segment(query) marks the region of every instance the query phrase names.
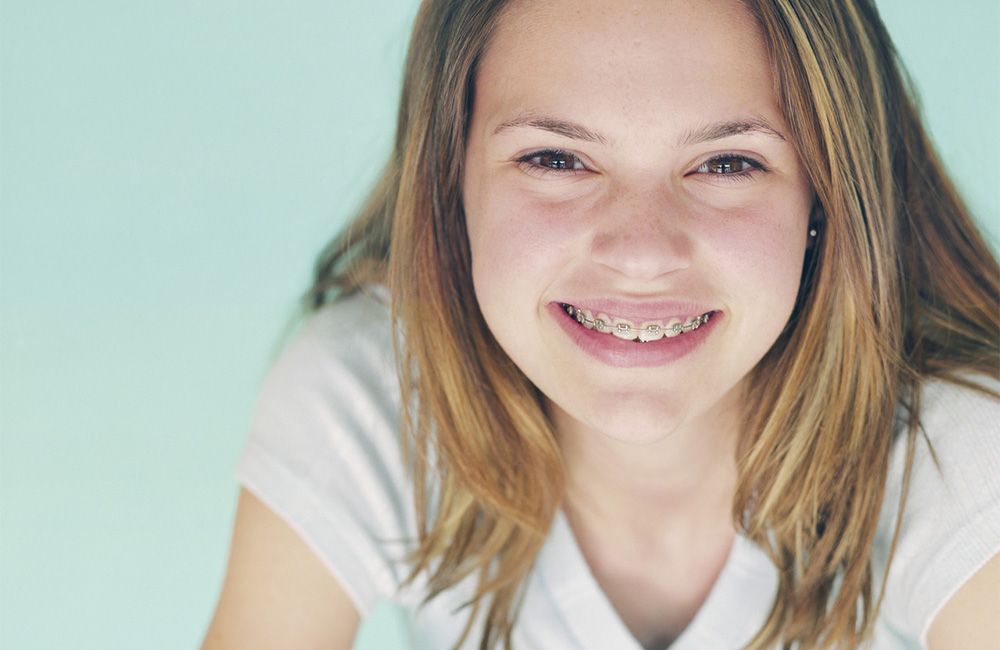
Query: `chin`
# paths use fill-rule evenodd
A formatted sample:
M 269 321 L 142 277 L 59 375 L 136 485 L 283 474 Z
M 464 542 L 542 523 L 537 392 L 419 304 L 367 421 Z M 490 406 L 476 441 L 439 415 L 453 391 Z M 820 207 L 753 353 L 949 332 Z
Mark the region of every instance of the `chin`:
M 639 445 L 651 444 L 670 437 L 690 422 L 689 401 L 683 400 L 684 404 L 676 404 L 663 396 L 640 396 L 632 393 L 623 395 L 609 394 L 588 401 L 581 407 L 563 411 L 571 428 L 583 428 L 606 438 L 625 443 Z
M 656 443 L 671 437 L 682 428 L 683 420 L 671 421 L 660 418 L 637 418 L 631 415 L 611 422 L 599 430 L 604 432 L 607 437 L 620 442 L 635 445 L 647 445 Z

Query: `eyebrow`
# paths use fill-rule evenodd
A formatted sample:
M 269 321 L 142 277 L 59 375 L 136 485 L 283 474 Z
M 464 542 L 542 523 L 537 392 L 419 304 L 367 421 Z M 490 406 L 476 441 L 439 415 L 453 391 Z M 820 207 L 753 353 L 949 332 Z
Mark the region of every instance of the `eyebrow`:
M 765 121 L 761 119 L 735 120 L 718 122 L 704 126 L 689 132 L 679 141 L 681 147 L 717 140 L 736 135 L 758 133 L 784 141 L 785 137 L 782 133 L 772 127 Z
M 785 136 L 762 119 L 735 119 L 708 124 L 688 132 L 679 141 L 678 148 L 712 141 L 743 134 L 759 134 L 785 141 Z M 564 137 L 606 145 L 608 141 L 605 137 L 573 122 L 532 113 L 526 113 L 498 125 L 492 133 L 496 135 L 510 129 L 525 127 L 541 129 Z
M 544 130 L 567 138 L 592 142 L 600 144 L 607 144 L 607 138 L 573 122 L 531 113 L 525 113 L 511 120 L 501 123 L 494 130 L 492 134 L 496 135 L 507 130 L 520 127 L 529 127 Z

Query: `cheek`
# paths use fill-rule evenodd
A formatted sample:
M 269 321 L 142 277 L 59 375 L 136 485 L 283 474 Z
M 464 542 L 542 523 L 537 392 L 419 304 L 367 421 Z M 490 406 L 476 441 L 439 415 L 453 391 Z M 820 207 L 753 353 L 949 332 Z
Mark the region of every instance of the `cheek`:
M 721 222 L 714 222 L 706 235 L 706 241 L 711 242 L 711 254 L 721 271 L 733 280 L 733 288 L 757 296 L 761 302 L 785 304 L 790 311 L 799 287 L 805 251 L 808 210 L 800 205 L 789 208 L 765 207 L 745 211 Z
M 581 220 L 566 206 L 519 195 L 515 192 L 491 191 L 487 190 L 480 193 L 476 201 L 468 201 L 466 210 L 474 277 L 478 292 L 481 285 L 494 284 L 503 279 L 504 283 L 515 283 L 519 280 L 542 280 L 541 272 L 558 268 L 574 250 L 581 231 Z

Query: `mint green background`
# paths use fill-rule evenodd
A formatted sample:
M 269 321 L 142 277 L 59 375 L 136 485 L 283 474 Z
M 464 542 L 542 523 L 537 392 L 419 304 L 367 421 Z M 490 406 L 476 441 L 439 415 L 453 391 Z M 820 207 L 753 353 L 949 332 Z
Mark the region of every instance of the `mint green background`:
M 169 2 L 6 0 L 0 10 L 0 450 L 0 646 L 4 649 L 172 649 L 197 647 L 215 601 L 223 570 L 236 490 L 232 472 L 250 417 L 255 391 L 309 275 L 313 257 L 361 198 L 388 150 L 405 42 L 416 4 L 411 0 L 369 0 L 363 2 L 177 0 Z M 951 171 L 996 241 L 998 236 L 1000 143 L 997 109 L 1000 104 L 1000 5 L 994 0 L 963 1 L 948 8 L 936 0 L 883 0 L 883 12 L 920 88 L 933 134 Z M 358 647 L 396 648 L 397 621 L 384 611 L 364 629 Z

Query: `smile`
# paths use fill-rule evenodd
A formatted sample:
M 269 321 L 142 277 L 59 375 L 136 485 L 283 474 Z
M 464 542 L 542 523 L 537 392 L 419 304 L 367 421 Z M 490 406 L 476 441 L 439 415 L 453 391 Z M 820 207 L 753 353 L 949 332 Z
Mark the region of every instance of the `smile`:
M 712 311 L 691 318 L 683 322 L 676 318 L 667 319 L 667 321 L 647 321 L 637 324 L 622 318 L 612 318 L 603 313 L 595 315 L 590 310 L 579 308 L 569 304 L 560 303 L 560 307 L 580 324 L 590 330 L 611 335 L 624 340 L 639 342 L 651 342 L 666 338 L 672 338 L 693 331 L 709 321 Z

